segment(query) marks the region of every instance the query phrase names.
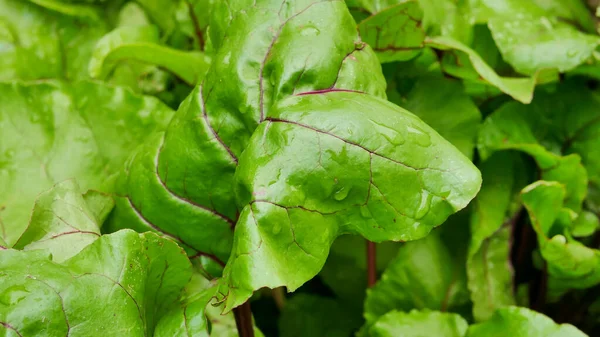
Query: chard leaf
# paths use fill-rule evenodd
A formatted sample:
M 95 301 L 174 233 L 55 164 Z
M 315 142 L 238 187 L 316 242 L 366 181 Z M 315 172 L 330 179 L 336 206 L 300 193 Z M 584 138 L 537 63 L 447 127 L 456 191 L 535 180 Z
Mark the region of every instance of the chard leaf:
M 280 318 L 279 323 L 280 336 L 285 337 L 301 337 L 305 336 L 324 337 L 346 337 L 351 335 L 360 325 L 360 314 L 357 318 L 355 313 L 351 312 L 341 303 L 334 299 L 305 294 L 297 294 L 287 301 Z
M 473 316 L 478 321 L 483 321 L 489 318 L 497 308 L 516 304 L 513 292 L 513 268 L 510 261 L 511 243 L 510 243 L 513 224 L 520 215 L 520 208 L 510 207 L 516 193 L 526 184 L 525 179 L 527 169 L 518 156 L 507 152 L 502 152 L 494 155 L 480 166 L 484 183 L 478 196 L 474 199 L 473 212 L 471 218 L 471 238 L 467 263 L 468 286 L 473 304 Z
M 369 336 L 376 337 L 391 337 L 395 336 L 412 337 L 428 336 L 451 337 L 463 337 L 468 328 L 468 323 L 460 316 L 456 314 L 438 312 L 426 310 L 419 311 L 413 310 L 407 313 L 403 312 L 393 311 L 381 317 L 369 331 Z
M 527 7 L 519 5 L 519 10 L 515 12 L 495 12 L 488 22 L 488 26 L 505 61 L 513 66 L 515 70 L 523 74 L 532 75 L 542 69 L 558 69 L 561 73 L 572 69 L 581 64 L 590 57 L 600 41 L 599 37 L 579 32 L 575 27 L 560 20 L 549 13 L 534 5 Z
M 592 249 L 571 238 L 568 231 L 562 227 L 559 218 L 564 211 L 566 196 L 565 187 L 558 182 L 538 181 L 524 188 L 521 193 L 524 204 L 529 214 L 533 228 L 537 235 L 540 252 L 547 263 L 548 274 L 550 278 L 549 283 L 550 292 L 558 291 L 569 288 L 586 288 L 600 283 L 600 250 Z
M 102 20 L 90 20 L 89 16 L 90 12 L 82 9 L 88 7 L 75 8 L 68 4 L 59 4 L 53 1 L 40 1 L 47 5 L 54 4 L 63 9 L 67 9 L 78 15 L 66 15 L 58 11 L 50 11 L 45 8 L 26 1 L 0 0 L 0 31 L 6 31 L 7 35 L 0 39 L 0 80 L 31 80 L 56 78 L 73 79 L 88 79 L 87 64 L 96 41 L 107 31 L 106 23 Z
M 105 79 L 119 62 L 127 60 L 132 60 L 158 66 L 171 72 L 192 86 L 199 82 L 204 76 L 210 65 L 210 58 L 201 52 L 186 52 L 163 46 L 159 44 L 159 33 L 155 26 L 133 26 L 118 28 L 107 34 L 98 41 L 89 64 L 89 72 L 91 77 Z
M 97 83 L 83 82 L 73 85 L 49 82 L 32 84 L 0 84 L 0 182 L 0 202 L 4 207 L 0 214 L 0 234 L 9 246 L 13 245 L 26 228 L 33 204 L 39 193 L 66 179 L 76 178 L 82 192 L 92 189 L 110 192 L 116 174 L 135 147 L 146 139 L 154 131 L 165 127 L 174 112 L 154 98 L 133 95 L 130 91 L 120 88 L 113 88 Z
M 214 58 L 212 67 L 204 80 L 181 105 L 169 128 L 164 134 L 155 137 L 129 161 L 119 180 L 115 214 L 109 221 L 108 230 L 131 227 L 141 231 L 157 230 L 181 242 L 192 256 L 205 262 L 205 269 L 221 265 L 228 259 L 233 239 L 233 229 L 240 211 L 234 193 L 234 175 L 241 152 L 245 149 L 254 130 L 263 120 L 274 103 L 284 97 L 298 93 L 325 90 L 358 90 L 378 96 L 385 96 L 385 82 L 379 71 L 380 66 L 372 50 L 358 38 L 354 22 L 343 3 L 307 1 L 275 4 L 264 2 L 247 10 L 242 2 L 232 2 L 229 7 L 219 1 L 214 12 L 244 9 L 244 14 L 236 17 L 229 26 L 219 20 L 228 20 L 226 15 L 220 16 L 211 29 L 215 37 L 213 41 L 219 49 Z M 312 19 L 326 14 L 336 18 L 333 22 Z M 255 35 L 247 35 L 247 29 L 257 29 Z M 298 34 L 298 30 L 305 30 L 305 34 Z M 259 34 L 265 39 L 256 39 Z M 225 77 L 228 84 L 223 86 Z
M 509 335 L 515 337 L 584 337 L 588 336 L 570 324 L 557 324 L 544 315 L 523 307 L 508 307 L 506 308 L 498 309 L 492 317 L 488 321 L 470 326 L 465 337 L 486 337 L 505 336 Z
M 463 155 L 428 126 L 413 115 L 387 102 L 369 95 L 351 92 L 329 92 L 295 96 L 283 101 L 267 115 L 266 122 L 260 125 L 242 156 L 236 174 L 238 199 L 244 208 L 237 223 L 232 253 L 224 273 L 223 284 L 229 288 L 225 305 L 235 307 L 247 299 L 255 289 L 285 285 L 292 291 L 316 274 L 325 261 L 330 245 L 337 236 L 348 233 L 359 234 L 372 241 L 407 241 L 422 238 L 451 214 L 465 207 L 481 186 L 479 172 Z M 288 264 L 292 258 L 297 264 Z
M 404 61 L 413 58 L 419 54 L 423 46 L 423 42 L 425 37 L 425 31 L 422 29 L 421 24 L 423 13 L 417 1 L 406 1 L 386 8 L 360 22 L 358 28 L 361 36 L 373 49 L 382 63 L 396 61 Z
M 174 243 L 151 233 L 139 234 L 128 229 L 114 234 L 102 236 L 71 258 L 61 263 L 52 262 L 49 256 L 41 251 L 17 251 L 12 249 L 0 251 L 0 296 L 3 304 L 0 308 L 0 331 L 6 334 L 12 333 L 21 336 L 96 336 L 99 331 L 110 336 L 142 336 L 153 335 L 155 324 L 177 300 L 181 291 L 191 276 L 191 266 L 181 249 Z
M 468 239 L 463 235 L 466 223 L 457 215 L 451 219 L 439 230 L 420 240 L 403 244 L 394 260 L 392 260 L 376 285 L 367 291 L 364 313 L 366 324 L 363 332 L 372 331 L 371 326 L 387 313 L 395 310 L 408 312 L 413 309 L 428 309 L 446 311 L 460 311 L 469 300 L 466 281 L 465 266 L 466 255 L 462 244 L 455 245 L 451 242 L 464 242 Z M 452 237 L 448 238 L 449 233 Z
M 100 223 L 96 212 L 106 212 L 106 207 L 112 208 L 113 200 L 108 196 L 96 195 L 92 205 L 88 204 L 82 195 L 76 182 L 72 180 L 68 180 L 55 185 L 52 189 L 41 194 L 35 203 L 28 227 L 14 246 L 15 249 L 23 249 L 27 250 L 38 249 L 46 249 L 52 256 L 52 261 L 61 262 L 75 255 L 84 248 L 96 240 L 100 235 Z M 94 207 L 101 207 L 94 212 Z M 102 197 L 106 200 L 98 200 Z

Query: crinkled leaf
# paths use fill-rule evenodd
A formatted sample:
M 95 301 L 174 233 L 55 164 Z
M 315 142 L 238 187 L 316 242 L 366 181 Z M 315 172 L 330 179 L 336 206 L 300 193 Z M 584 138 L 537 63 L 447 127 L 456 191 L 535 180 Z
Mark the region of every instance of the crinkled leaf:
M 440 36 L 425 39 L 425 45 L 442 50 L 455 50 L 466 54 L 473 67 L 477 72 L 481 78 L 481 80 L 494 86 L 515 99 L 524 103 L 530 103 L 533 97 L 533 92 L 536 83 L 549 81 L 553 78 L 555 73 L 551 71 L 542 71 L 538 72 L 529 78 L 521 78 L 501 77 L 473 50 L 460 42 L 448 37 Z
M 224 282 L 229 288 L 227 306 L 241 304 L 256 288 L 284 285 L 293 290 L 316 274 L 325 261 L 329 246 L 337 236 L 347 233 L 360 234 L 372 241 L 394 240 L 399 241 L 415 240 L 426 236 L 432 228 L 440 224 L 451 214 L 465 207 L 481 186 L 479 171 L 455 148 L 415 116 L 387 102 L 369 95 L 350 92 L 330 92 L 295 96 L 283 101 L 267 115 L 267 122 L 260 125 L 243 154 L 236 174 L 239 201 L 246 205 L 236 226 L 233 252 L 224 274 Z M 290 260 L 299 261 L 290 265 Z
M 498 309 L 492 317 L 485 322 L 476 324 L 469 327 L 466 337 L 494 337 L 498 336 L 529 337 L 584 337 L 588 336 L 570 324 L 557 324 L 544 315 L 523 307 L 507 307 Z
M 12 80 L 17 79 L 30 80 L 56 78 L 75 79 L 88 79 L 87 64 L 96 41 L 106 32 L 106 24 L 101 20 L 91 20 L 86 9 L 82 15 L 66 15 L 58 11 L 53 11 L 26 1 L 0 0 L 0 80 Z M 59 4 L 70 9 L 73 5 Z M 38 1 L 49 4 L 55 1 Z M 80 9 L 74 9 L 78 14 Z
M 78 185 L 74 180 L 67 180 L 56 185 L 50 190 L 43 193 L 38 197 L 34 206 L 30 221 L 25 231 L 14 246 L 15 249 L 23 249 L 27 250 L 38 249 L 43 249 L 52 254 L 52 261 L 61 262 L 75 255 L 84 248 L 96 240 L 100 235 L 100 223 L 92 210 L 94 206 L 101 206 L 100 212 L 105 212 L 106 203 L 110 203 L 111 209 L 113 201 L 109 196 L 103 196 L 107 200 L 101 201 L 97 199 L 101 196 L 95 196 L 94 204 L 89 205 L 82 195 Z
M 547 263 L 548 274 L 550 278 L 549 283 L 550 291 L 571 288 L 586 288 L 600 283 L 600 250 L 589 248 L 571 238 L 568 231 L 562 228 L 561 224 L 557 222 L 564 208 L 566 194 L 564 186 L 557 182 L 538 181 L 524 188 L 521 194 L 525 206 L 529 214 L 533 228 L 536 232 L 541 255 Z
M 137 96 L 122 88 L 113 88 L 96 83 L 81 82 L 74 85 L 51 83 L 21 84 L 0 84 L 0 173 L 0 203 L 5 207 L 0 214 L 0 234 L 9 245 L 14 244 L 24 231 L 30 216 L 34 201 L 39 193 L 66 179 L 76 178 L 82 190 L 95 189 L 105 191 L 111 191 L 113 178 L 135 147 L 142 142 L 155 130 L 165 127 L 174 112 L 154 98 Z
M 50 260 L 49 256 L 39 251 L 27 251 L 5 250 L 0 252 L 0 297 L 2 305 L 0 311 L 1 331 L 7 334 L 12 332 L 20 336 L 97 336 L 100 330 L 102 335 L 119 336 L 151 336 L 156 323 L 177 300 L 181 291 L 191 276 L 191 266 L 181 249 L 171 241 L 163 239 L 152 233 L 138 234 L 132 231 L 125 230 L 114 234 L 102 236 L 73 257 L 60 264 Z
M 271 3 L 264 1 L 251 8 L 245 8 L 242 2 L 216 3 L 211 31 L 214 35 L 214 42 L 219 51 L 215 56 L 212 68 L 205 79 L 181 105 L 167 132 L 153 139 L 130 160 L 120 179 L 116 210 L 109 224 L 111 230 L 128 226 L 142 231 L 153 229 L 175 238 L 188 248 L 190 255 L 211 264 L 223 265 L 230 253 L 233 236 L 232 230 L 239 213 L 233 189 L 233 178 L 240 153 L 244 150 L 253 131 L 275 101 L 295 93 L 327 89 L 355 89 L 378 95 L 384 95 L 385 81 L 378 71 L 380 66 L 371 49 L 358 39 L 354 22 L 343 3 L 306 1 L 300 2 Z M 229 23 L 229 12 L 235 10 L 244 12 Z M 336 20 L 314 20 L 315 17 L 332 17 Z M 254 34 L 247 34 L 249 28 Z
M 406 97 L 406 102 L 398 104 L 415 114 L 454 145 L 467 157 L 472 158 L 478 129 L 481 119 L 480 112 L 470 98 L 465 94 L 463 86 L 459 82 L 440 77 L 430 78 L 424 77 L 417 81 L 412 89 Z
M 171 72 L 192 86 L 199 82 L 204 76 L 210 65 L 210 58 L 203 53 L 183 51 L 160 45 L 158 30 L 153 26 L 134 26 L 118 28 L 107 34 L 98 41 L 89 64 L 90 77 L 105 79 L 119 62 L 126 60 L 137 61 L 158 66 Z
M 419 54 L 423 46 L 423 41 L 425 37 L 425 32 L 421 26 L 421 21 L 423 17 L 423 13 L 417 1 L 406 1 L 384 9 L 360 22 L 358 28 L 361 36 L 373 49 L 382 63 L 396 61 L 403 61 L 411 59 Z
M 511 234 L 513 225 L 520 213 L 520 209 L 515 209 L 510 205 L 516 194 L 526 184 L 525 180 L 527 169 L 518 156 L 507 152 L 503 152 L 494 155 L 480 166 L 482 173 L 483 183 L 481 191 L 474 200 L 471 221 L 471 237 L 467 265 L 468 284 L 473 304 L 473 315 L 478 322 L 488 319 L 497 308 L 515 304 L 513 289 L 513 268 L 510 262 L 511 241 Z
M 453 216 L 453 224 L 446 224 L 439 230 L 420 240 L 403 244 L 394 260 L 389 265 L 376 285 L 367 291 L 364 313 L 366 321 L 365 333 L 383 315 L 393 310 L 406 311 L 413 309 L 427 309 L 447 311 L 454 311 L 459 310 L 469 301 L 466 281 L 465 266 L 465 254 L 460 252 L 462 245 L 454 246 L 452 242 L 465 242 L 466 238 L 455 237 L 451 238 L 443 237 L 450 233 L 455 235 L 466 230 L 466 224 L 461 217 Z
M 407 313 L 403 312 L 393 311 L 381 317 L 369 331 L 369 336 L 374 337 L 394 337 L 398 336 L 407 337 L 435 336 L 444 337 L 463 337 L 468 328 L 468 324 L 460 315 L 426 310 L 419 311 L 413 310 Z
M 350 311 L 341 303 L 334 299 L 305 294 L 298 294 L 287 301 L 279 320 L 279 326 L 280 336 L 285 337 L 302 337 L 306 336 L 323 337 L 348 337 L 361 325 L 360 314 Z

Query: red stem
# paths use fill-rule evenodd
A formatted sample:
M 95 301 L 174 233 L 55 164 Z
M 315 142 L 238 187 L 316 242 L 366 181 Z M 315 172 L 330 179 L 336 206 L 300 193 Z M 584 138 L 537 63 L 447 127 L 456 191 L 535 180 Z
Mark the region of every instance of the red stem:
M 376 258 L 376 244 L 373 242 L 367 240 L 367 285 L 369 288 L 374 286 L 377 281 Z
M 198 39 L 198 43 L 199 45 L 200 51 L 204 51 L 204 47 L 205 43 L 203 33 L 199 25 L 198 19 L 194 11 L 193 5 L 188 1 L 187 2 L 190 17 L 193 25 L 195 33 Z
M 249 301 L 247 301 L 238 307 L 234 308 L 233 311 L 235 319 L 238 332 L 240 337 L 254 337 L 254 331 L 253 326 L 251 309 Z

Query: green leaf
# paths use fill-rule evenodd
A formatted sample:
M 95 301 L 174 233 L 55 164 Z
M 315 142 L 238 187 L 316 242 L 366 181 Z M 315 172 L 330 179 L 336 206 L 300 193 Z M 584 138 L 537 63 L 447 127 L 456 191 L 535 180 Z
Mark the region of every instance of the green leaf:
M 22 336 L 96 336 L 100 330 L 102 334 L 113 336 L 129 335 L 134 336 L 152 335 L 156 323 L 177 300 L 182 289 L 191 276 L 191 265 L 179 247 L 171 241 L 162 239 L 152 233 L 140 234 L 126 230 L 114 234 L 102 236 L 73 257 L 59 264 L 50 260 L 49 256 L 40 251 L 24 251 L 8 250 L 0 251 L 0 302 L 0 319 L 3 323 L 0 330 L 6 334 L 13 333 Z
M 478 129 L 481 119 L 480 112 L 472 101 L 464 92 L 464 88 L 459 82 L 440 77 L 423 77 L 417 81 L 412 89 L 406 97 L 406 103 L 400 105 L 415 114 L 461 151 L 467 158 L 472 158 Z
M 158 30 L 153 26 L 133 26 L 117 28 L 106 35 L 98 41 L 89 64 L 89 72 L 91 77 L 105 79 L 119 62 L 127 60 L 132 60 L 158 66 L 171 72 L 192 86 L 201 81 L 210 65 L 210 58 L 203 53 L 182 51 L 160 45 Z
M 515 222 L 520 213 L 520 208 L 512 207 L 511 203 L 520 189 L 526 184 L 526 176 L 527 168 L 517 155 L 512 153 L 502 152 L 492 156 L 480 166 L 482 172 L 483 184 L 480 192 L 473 202 L 473 212 L 471 218 L 471 237 L 467 265 L 468 284 L 473 304 L 473 315 L 477 321 L 483 321 L 489 318 L 497 308 L 516 304 L 513 292 L 513 268 L 510 262 L 511 244 L 511 233 Z
M 57 78 L 72 79 L 88 79 L 87 64 L 96 41 L 107 31 L 106 23 L 101 20 L 93 20 L 89 17 L 93 11 L 82 5 L 78 6 L 50 1 L 35 0 L 46 5 L 54 4 L 58 6 L 64 11 L 73 11 L 72 15 L 66 15 L 59 12 L 53 11 L 26 1 L 0 0 L 0 33 L 0 64 L 0 80 L 31 80 Z
M 572 226 L 571 233 L 574 237 L 584 237 L 589 236 L 596 232 L 600 226 L 600 221 L 597 215 L 591 212 L 587 211 L 582 211 L 574 221 Z
M 233 236 L 232 230 L 239 213 L 233 189 L 235 172 L 240 154 L 246 147 L 253 132 L 275 102 L 289 95 L 322 90 L 358 90 L 379 96 L 385 96 L 385 82 L 379 71 L 380 66 L 372 50 L 358 39 L 355 25 L 343 2 L 311 2 L 304 3 L 288 3 L 284 6 L 263 4 L 249 9 L 244 15 L 235 18 L 230 25 L 216 21 L 210 30 L 217 37 L 213 41 L 220 49 L 206 78 L 183 103 L 166 133 L 155 137 L 129 161 L 120 179 L 116 210 L 108 225 L 109 231 L 128 226 L 142 231 L 156 230 L 176 239 L 187 247 L 191 256 L 221 265 L 229 257 Z M 266 42 L 247 34 L 248 27 L 269 38 Z M 240 6 L 234 3 L 231 8 L 220 2 L 215 10 L 232 10 Z M 314 16 L 336 18 L 331 22 L 324 20 L 314 20 Z
M 111 192 L 114 177 L 132 151 L 154 131 L 165 127 L 174 112 L 154 98 L 137 96 L 121 88 L 113 88 L 96 83 L 82 82 L 72 85 L 48 82 L 32 84 L 0 84 L 0 183 L 0 203 L 5 207 L 0 214 L 0 235 L 11 247 L 26 229 L 34 201 L 41 192 L 66 179 L 76 178 L 82 192 L 92 189 Z
M 455 224 L 446 224 L 439 230 L 420 240 L 403 244 L 394 260 L 389 265 L 376 285 L 367 291 L 364 316 L 367 322 L 366 331 L 382 316 L 388 312 L 396 310 L 408 312 L 412 309 L 427 309 L 447 311 L 457 311 L 468 302 L 468 295 L 465 270 L 465 254 L 459 252 L 458 246 L 452 246 L 452 241 L 462 242 L 467 241 L 463 238 L 451 240 L 443 237 L 449 233 L 465 231 L 466 222 L 453 220 Z
M 466 157 L 429 127 L 413 115 L 383 100 L 364 94 L 349 92 L 329 92 L 295 96 L 283 101 L 267 115 L 266 122 L 260 125 L 241 158 L 236 174 L 240 204 L 246 204 L 237 223 L 232 254 L 224 273 L 223 284 L 228 287 L 227 307 L 238 305 L 247 299 L 254 289 L 285 285 L 292 291 L 316 274 L 325 261 L 329 247 L 337 236 L 347 233 L 359 234 L 376 243 L 384 240 L 407 241 L 422 238 L 451 214 L 465 207 L 478 191 L 480 184 L 479 172 Z M 361 125 L 360 132 L 354 132 L 353 125 Z
M 67 180 L 54 186 L 51 190 L 42 193 L 35 203 L 28 227 L 14 246 L 15 249 L 23 249 L 27 250 L 38 249 L 44 249 L 51 253 L 53 261 L 61 262 L 75 255 L 84 248 L 96 240 L 100 235 L 100 224 L 90 205 L 86 201 L 82 195 L 76 182 L 72 180 Z M 112 208 L 112 198 L 104 196 L 107 200 L 100 203 L 101 207 L 105 208 L 105 203 L 110 203 Z
M 334 299 L 305 294 L 297 294 L 287 301 L 279 320 L 279 326 L 280 336 L 285 337 L 302 337 L 306 336 L 323 337 L 346 337 L 351 335 L 361 324 L 360 315 L 356 318 L 356 313 L 351 312 L 342 304 Z
M 585 61 L 590 57 L 600 41 L 599 37 L 579 32 L 576 28 L 540 10 L 525 10 L 517 13 L 497 14 L 489 20 L 488 25 L 505 61 L 513 66 L 515 70 L 523 74 L 532 75 L 542 69 L 557 69 L 561 72 L 567 71 L 574 68 Z
M 569 232 L 557 221 L 563 212 L 566 194 L 564 186 L 556 182 L 538 181 L 524 188 L 521 194 L 525 206 L 529 214 L 533 228 L 537 235 L 540 252 L 547 263 L 548 273 L 550 277 L 549 286 L 551 292 L 557 289 L 576 288 L 586 288 L 600 283 L 600 250 L 589 248 L 575 240 L 570 238 Z
M 395 336 L 410 337 L 432 336 L 447 337 L 463 337 L 468 328 L 468 323 L 460 316 L 456 314 L 438 312 L 426 310 L 421 311 L 413 310 L 407 313 L 394 311 L 390 312 L 379 319 L 369 331 L 369 336 L 374 337 L 391 337 Z
M 584 337 L 588 336 L 570 324 L 556 324 L 549 318 L 541 314 L 529 309 L 520 307 L 508 307 L 506 308 L 498 309 L 494 315 L 488 321 L 470 326 L 466 335 L 468 337 L 498 337 L 502 336 L 525 337 Z
M 425 37 L 425 32 L 421 26 L 421 21 L 423 17 L 423 13 L 417 1 L 406 1 L 393 6 L 388 7 L 381 11 L 367 18 L 358 24 L 358 29 L 361 36 L 373 49 L 382 63 L 396 61 L 404 61 L 413 58 L 419 54 L 423 46 L 423 42 Z
M 554 72 L 550 71 L 540 71 L 529 78 L 519 78 L 501 77 L 473 50 L 460 42 L 448 37 L 439 36 L 425 39 L 425 44 L 436 49 L 447 50 L 455 50 L 466 54 L 473 67 L 479 75 L 482 81 L 494 86 L 519 101 L 525 103 L 530 103 L 533 97 L 533 91 L 536 83 L 548 81 L 554 77 Z

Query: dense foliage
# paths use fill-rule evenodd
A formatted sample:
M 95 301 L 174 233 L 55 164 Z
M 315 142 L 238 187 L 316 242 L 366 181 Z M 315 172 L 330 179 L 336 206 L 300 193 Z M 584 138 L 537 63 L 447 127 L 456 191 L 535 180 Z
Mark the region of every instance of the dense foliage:
M 575 0 L 152 0 L 0 0 L 0 336 L 330 336 L 452 336 L 600 336 L 600 107 L 597 1 Z

